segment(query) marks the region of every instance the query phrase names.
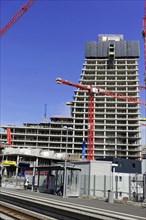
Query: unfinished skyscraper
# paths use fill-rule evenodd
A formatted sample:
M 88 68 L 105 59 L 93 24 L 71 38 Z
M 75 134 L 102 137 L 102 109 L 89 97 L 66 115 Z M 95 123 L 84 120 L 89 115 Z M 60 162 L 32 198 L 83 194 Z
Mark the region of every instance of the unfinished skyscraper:
M 85 58 L 79 82 L 80 85 L 92 85 L 103 89 L 109 93 L 111 91 L 121 95 L 122 96 L 139 98 L 139 88 L 138 69 L 139 47 L 138 41 L 124 41 L 123 35 L 116 35 L 102 34 L 98 36 L 98 41 L 87 42 L 85 48 Z M 139 120 L 140 112 L 140 108 L 138 102 L 133 102 L 127 99 L 121 99 L 109 95 L 97 93 L 98 94 L 94 94 L 94 108 L 93 128 L 94 158 L 99 157 L 116 157 L 130 159 L 141 159 L 141 132 Z M 72 114 L 70 119 L 55 117 L 52 118 L 50 123 L 42 123 L 35 126 L 28 123 L 30 126 L 20 127 L 11 127 L 12 137 L 12 145 L 40 147 L 47 148 L 56 152 L 65 152 L 66 146 L 66 137 L 67 131 L 64 130 L 64 126 L 72 127 L 73 129 L 68 132 L 68 143 L 67 149 L 69 154 L 82 154 L 82 145 L 83 139 L 87 141 L 88 129 L 89 129 L 88 100 L 89 95 L 87 90 L 80 90 L 79 88 L 74 91 L 74 98 L 72 104 Z M 1 134 L 1 140 L 2 142 L 5 138 L 4 134 Z M 5 129 L 9 126 L 1 126 Z M 28 132 L 30 131 L 31 135 Z
M 139 98 L 138 79 L 138 69 L 139 47 L 138 41 L 124 41 L 123 35 L 105 35 L 98 35 L 98 41 L 92 41 L 87 43 L 85 49 L 85 58 L 79 84 L 85 85 L 93 85 L 109 91 L 113 91 L 119 93 L 124 96 Z M 141 155 L 141 151 L 140 147 L 141 141 L 139 119 L 140 111 L 139 104 L 125 100 L 121 100 L 117 98 L 95 93 L 94 98 L 94 157 L 106 157 L 108 156 L 121 157 L 129 159 L 140 159 Z M 74 130 L 73 141 L 73 152 L 77 152 L 80 151 L 81 145 L 83 138 L 87 139 L 88 119 L 88 93 L 89 92 L 77 89 L 75 93 L 72 110 Z

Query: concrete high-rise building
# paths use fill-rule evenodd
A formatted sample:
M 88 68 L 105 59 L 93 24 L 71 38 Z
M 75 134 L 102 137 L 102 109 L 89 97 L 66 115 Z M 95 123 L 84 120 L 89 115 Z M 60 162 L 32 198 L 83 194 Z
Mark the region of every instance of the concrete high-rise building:
M 138 69 L 139 47 L 138 41 L 124 41 L 123 35 L 98 35 L 98 41 L 88 42 L 85 48 L 85 58 L 79 84 L 93 85 L 109 91 L 113 91 L 124 95 L 125 96 L 132 96 L 139 98 L 139 90 L 138 86 L 139 82 L 138 75 Z M 139 121 L 140 111 L 139 104 L 100 94 L 96 94 L 94 100 L 94 155 L 104 157 L 110 156 L 127 158 L 128 159 L 141 159 L 141 137 Z M 83 137 L 87 138 L 87 120 L 88 116 L 87 113 L 88 95 L 86 91 L 76 90 L 73 103 L 73 123 L 74 127 L 73 146 L 73 150 L 77 151 L 81 142 Z
M 93 85 L 102 88 L 102 89 L 119 93 L 124 96 L 127 96 L 139 98 L 138 60 L 139 56 L 139 41 L 125 41 L 122 35 L 100 34 L 102 35 L 98 35 L 98 41 L 87 42 L 85 48 L 85 57 L 79 83 L 83 85 Z M 116 157 L 130 159 L 141 159 L 141 130 L 139 121 L 140 113 L 140 108 L 139 104 L 127 100 L 123 100 L 105 95 L 99 94 L 94 94 L 94 157 Z M 41 137 L 46 148 L 53 149 L 58 152 L 64 152 L 66 144 L 64 129 L 64 125 L 74 128 L 69 131 L 68 146 L 68 152 L 71 154 L 81 154 L 82 150 L 82 143 L 83 139 L 87 140 L 88 120 L 88 91 L 77 89 L 74 92 L 74 97 L 72 103 L 71 117 L 68 122 L 65 118 L 52 118 L 48 128 L 47 127 L 48 134 L 39 134 L 37 139 L 33 139 L 33 134 L 28 134 L 28 128 L 25 132 L 25 141 L 21 139 L 22 135 L 20 135 L 16 144 L 15 140 L 18 136 L 17 132 L 12 134 L 12 141 L 14 145 L 18 145 L 18 141 L 22 146 L 26 146 L 26 140 L 32 138 L 32 142 L 29 140 L 29 145 L 35 141 L 34 146 L 38 147 L 44 146 L 37 143 Z M 1 141 L 4 141 L 7 135 L 1 132 Z M 40 126 L 47 126 L 43 122 Z M 1 126 L 5 129 L 8 126 Z M 29 128 L 31 130 L 33 126 Z

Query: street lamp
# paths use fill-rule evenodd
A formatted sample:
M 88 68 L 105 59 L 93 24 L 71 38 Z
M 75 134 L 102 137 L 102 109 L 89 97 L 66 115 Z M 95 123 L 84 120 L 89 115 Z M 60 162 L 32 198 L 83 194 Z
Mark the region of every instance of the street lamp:
M 64 172 L 64 177 L 63 192 L 63 198 L 66 198 L 66 194 L 67 182 L 67 155 L 68 141 L 68 131 L 74 129 L 71 127 L 64 126 L 63 129 L 65 129 L 67 131 L 66 136 L 66 142 L 65 157 Z
M 7 146 L 8 148 L 8 143 L 6 142 L 0 142 L 0 146 L 2 147 L 2 151 L 0 153 L 2 152 L 1 166 L 1 176 L 3 173 L 4 168 L 5 170 L 4 166 L 5 154 L 5 150 Z
M 18 177 L 19 165 L 20 160 L 21 162 L 22 157 L 19 156 L 21 155 L 17 155 L 17 159 L 16 168 L 15 179 L 16 181 L 15 185 L 17 186 Z
M 33 162 L 33 167 L 32 180 L 32 185 L 31 190 L 34 191 L 35 182 L 36 168 L 36 161 Z

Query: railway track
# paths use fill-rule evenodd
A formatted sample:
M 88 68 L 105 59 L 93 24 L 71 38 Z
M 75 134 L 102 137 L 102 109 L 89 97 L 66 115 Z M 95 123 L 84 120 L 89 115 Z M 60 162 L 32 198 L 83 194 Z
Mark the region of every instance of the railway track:
M 21 213 L 23 212 L 18 211 L 18 208 L 15 206 L 11 207 L 13 206 L 11 205 L 10 204 L 1 202 L 1 208 L 0 210 L 3 215 L 1 216 L 5 216 L 2 218 L 6 219 L 7 217 L 11 217 L 11 219 L 24 220 L 34 220 L 36 219 L 32 217 L 27 214 Z
M 101 220 L 142 220 L 146 219 L 146 218 L 141 216 L 128 214 L 110 210 L 92 207 L 87 206 L 79 204 L 75 204 L 71 203 L 66 200 L 60 200 L 60 198 L 56 199 L 46 198 L 41 196 L 37 196 L 40 194 L 27 194 L 22 191 L 16 191 L 6 190 L 2 189 L 1 192 L 0 197 L 2 202 L 6 204 L 7 203 L 9 208 L 19 212 L 20 213 L 16 213 L 16 215 L 21 213 L 21 218 L 14 218 L 16 219 L 27 220 L 31 219 L 40 220 L 63 219 L 74 220 L 92 220 L 96 219 Z M 143 213 L 143 216 L 145 216 L 145 210 L 140 209 Z M 23 215 L 29 215 L 26 217 L 22 218 Z
M 12 205 L 12 204 L 1 201 L 0 203 L 1 207 L 0 209 L 0 213 L 4 214 L 1 216 L 0 217 L 3 220 L 8 220 L 9 217 L 9 219 L 20 220 L 45 220 L 43 219 L 52 220 L 56 220 L 56 218 L 47 217 L 41 214 L 31 211 L 27 209 L 27 210 L 23 208 L 17 207 L 19 206 Z

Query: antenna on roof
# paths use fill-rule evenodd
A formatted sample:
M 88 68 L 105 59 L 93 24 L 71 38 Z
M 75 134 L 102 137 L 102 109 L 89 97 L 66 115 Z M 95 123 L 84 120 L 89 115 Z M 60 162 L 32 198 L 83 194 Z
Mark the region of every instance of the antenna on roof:
M 44 123 L 47 123 L 47 119 L 46 115 L 47 109 L 47 104 L 45 104 L 44 115 Z

